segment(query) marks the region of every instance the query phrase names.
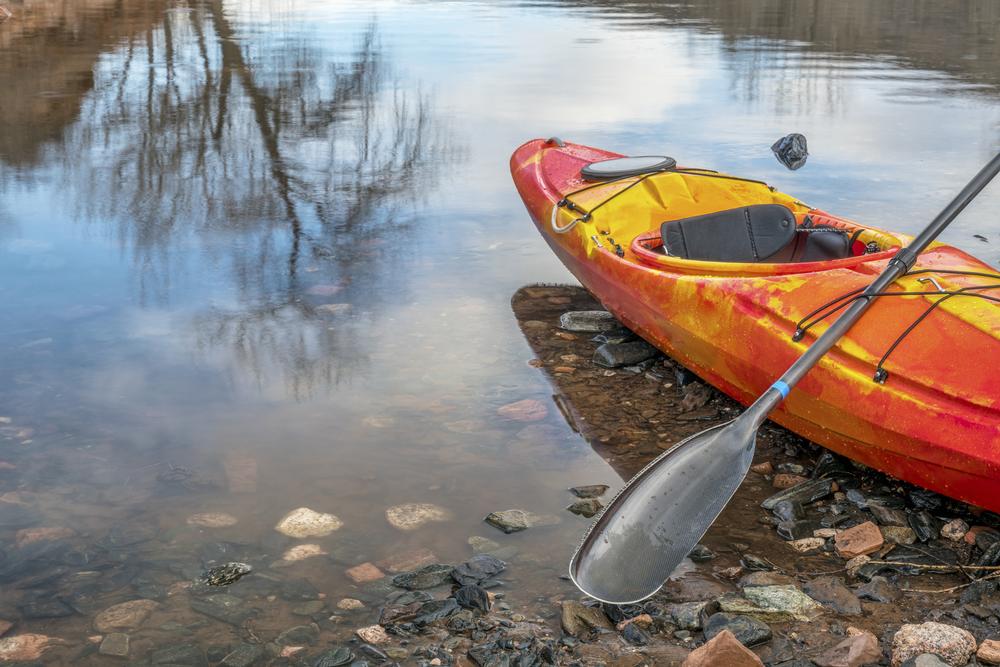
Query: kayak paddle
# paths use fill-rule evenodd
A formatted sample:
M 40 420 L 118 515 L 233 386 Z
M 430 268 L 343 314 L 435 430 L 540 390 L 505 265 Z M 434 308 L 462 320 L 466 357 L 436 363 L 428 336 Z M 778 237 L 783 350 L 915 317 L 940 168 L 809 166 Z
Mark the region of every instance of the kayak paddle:
M 803 376 L 845 335 L 882 291 L 912 268 L 917 258 L 1000 171 L 1000 153 L 993 158 L 909 245 L 898 251 L 881 274 L 866 289 L 787 371 L 736 419 L 687 438 L 663 453 L 630 480 L 594 522 L 570 562 L 570 576 L 578 588 L 595 599 L 614 604 L 635 603 L 654 594 L 715 521 L 747 474 L 754 455 L 757 429 Z

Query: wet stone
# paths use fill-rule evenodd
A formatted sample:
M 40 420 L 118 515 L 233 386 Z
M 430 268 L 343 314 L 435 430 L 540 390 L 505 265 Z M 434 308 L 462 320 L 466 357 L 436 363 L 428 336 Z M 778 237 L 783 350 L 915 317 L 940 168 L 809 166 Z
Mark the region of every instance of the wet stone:
M 832 487 L 833 481 L 829 479 L 815 479 L 781 491 L 764 500 L 761 505 L 764 509 L 773 510 L 779 501 L 787 500 L 805 505 L 825 497 L 832 493 Z
M 891 544 L 907 545 L 911 545 L 915 543 L 917 539 L 916 535 L 912 529 L 908 527 L 892 526 L 882 526 L 881 530 L 885 541 Z
M 249 667 L 263 662 L 265 651 L 264 647 L 256 644 L 248 644 L 244 643 L 239 645 L 236 649 L 230 652 L 224 656 L 219 664 L 219 667 Z
M 826 649 L 812 660 L 819 667 L 859 667 L 880 662 L 882 655 L 877 638 L 869 632 L 859 632 L 848 637 Z
M 909 659 L 903 662 L 899 667 L 951 667 L 948 663 L 944 661 L 938 656 L 933 654 L 925 653 Z
M 775 504 L 772 512 L 777 518 L 783 522 L 790 522 L 803 519 L 805 518 L 805 511 L 800 503 L 789 500 L 781 500 Z
M 598 347 L 594 354 L 593 361 L 596 365 L 606 368 L 617 368 L 637 364 L 661 354 L 656 348 L 642 339 L 621 343 L 605 343 Z
M 769 571 L 774 569 L 774 566 L 767 560 L 752 554 L 744 554 L 741 559 L 741 565 L 748 570 L 753 571 Z
M 565 633 L 574 637 L 578 637 L 585 632 L 598 629 L 612 630 L 613 626 L 600 607 L 587 607 L 578 601 L 570 600 L 563 600 L 561 607 L 561 624 Z
M 283 646 L 290 646 L 313 645 L 319 638 L 319 628 L 314 624 L 302 625 L 292 627 L 282 632 L 275 640 L 276 643 Z
M 871 580 L 861 586 L 857 590 L 858 597 L 864 599 L 882 603 L 891 603 L 898 599 L 901 592 L 884 577 L 880 576 L 873 576 Z
M 311 665 L 314 667 L 339 667 L 350 664 L 354 659 L 354 653 L 347 647 L 340 646 L 325 651 L 315 658 Z
M 908 518 L 909 525 L 920 542 L 926 542 L 935 539 L 939 536 L 940 532 L 941 523 L 936 519 L 927 511 L 921 511 L 910 514 Z
M 151 600 L 134 600 L 115 605 L 106 609 L 94 618 L 94 626 L 99 632 L 108 633 L 117 630 L 132 630 L 138 628 L 160 604 Z
M 763 667 L 763 664 L 758 656 L 744 646 L 731 632 L 723 630 L 710 640 L 687 656 L 683 663 L 684 667 L 757 667 Z
M 958 542 L 962 540 L 969 530 L 969 525 L 961 519 L 955 519 L 942 526 L 941 531 L 941 536 L 953 541 Z
M 199 582 L 209 586 L 226 586 L 234 583 L 251 572 L 253 568 L 249 564 L 238 562 L 231 562 L 220 566 L 214 567 L 204 572 L 199 579 Z
M 59 600 L 55 599 L 43 599 L 34 601 L 19 606 L 20 614 L 26 619 L 43 619 L 68 617 L 74 615 L 75 611 L 71 607 Z
M 393 577 L 392 582 L 394 586 L 411 590 L 420 590 L 433 588 L 450 582 L 452 573 L 455 569 L 452 565 L 434 563 L 423 567 L 412 572 L 402 573 Z
M 837 552 L 842 558 L 849 559 L 859 555 L 865 555 L 877 551 L 882 545 L 884 540 L 881 532 L 873 522 L 866 522 L 841 531 L 834 538 Z
M 716 554 L 706 546 L 698 543 L 688 554 L 688 558 L 695 562 L 706 562 L 715 558 Z
M 718 605 L 710 601 L 697 601 L 699 602 L 678 603 L 674 604 L 669 607 L 669 612 L 672 622 L 679 628 L 683 630 L 701 630 L 703 625 L 703 618 L 709 611 L 716 611 Z
M 595 498 L 579 499 L 565 508 L 570 512 L 590 519 L 603 509 L 602 503 Z
M 908 515 L 903 510 L 895 508 L 875 504 L 868 507 L 872 513 L 877 523 L 882 526 L 891 526 L 908 527 Z
M 245 601 L 240 598 L 227 594 L 215 594 L 202 599 L 196 598 L 190 600 L 190 608 L 195 611 L 220 621 L 236 626 L 242 626 L 243 623 L 254 615 L 254 610 L 248 609 Z
M 489 598 L 486 590 L 475 584 L 469 584 L 461 587 L 455 591 L 454 596 L 455 600 L 462 608 L 466 609 L 477 610 L 485 613 L 489 611 L 490 605 Z
M 590 310 L 588 311 L 572 311 L 564 313 L 560 316 L 559 325 L 564 330 L 580 333 L 602 333 L 616 331 L 624 329 L 620 322 L 609 312 L 598 310 Z
M 305 616 L 312 616 L 318 614 L 324 610 L 325 606 L 325 602 L 322 600 L 316 600 L 312 601 L 309 601 L 292 608 L 290 612 L 294 615 Z
M 588 485 L 572 487 L 568 489 L 572 494 L 579 498 L 597 498 L 603 496 L 609 488 L 609 485 L 600 484 L 596 485 Z
M 459 611 L 460 607 L 455 598 L 447 598 L 443 600 L 433 600 L 425 603 L 417 610 L 417 614 L 413 619 L 413 623 L 418 626 L 423 626 L 444 619 Z
M 776 528 L 777 535 L 782 539 L 787 541 L 796 540 L 812 537 L 813 533 L 820 526 L 814 521 L 806 519 L 801 520 L 783 521 L 779 522 Z
M 150 662 L 154 665 L 172 665 L 190 667 L 207 667 L 208 664 L 204 652 L 197 645 L 191 644 L 181 644 L 155 650 L 151 655 Z
M 769 626 L 765 623 L 749 616 L 724 613 L 720 612 L 709 617 L 705 625 L 704 632 L 706 639 L 711 639 L 726 630 L 732 633 L 739 642 L 745 646 L 752 646 L 769 641 L 773 635 Z
M 129 652 L 129 635 L 122 633 L 110 633 L 104 637 L 99 648 L 99 654 L 118 657 L 126 657 Z
M 855 594 L 847 588 L 842 579 L 831 576 L 824 576 L 810 581 L 803 585 L 804 592 L 815 600 L 841 614 L 852 616 L 860 615 L 862 611 L 860 602 Z
M 936 510 L 943 504 L 944 498 L 935 492 L 919 488 L 912 488 L 907 495 L 908 499 L 913 507 L 919 510 Z

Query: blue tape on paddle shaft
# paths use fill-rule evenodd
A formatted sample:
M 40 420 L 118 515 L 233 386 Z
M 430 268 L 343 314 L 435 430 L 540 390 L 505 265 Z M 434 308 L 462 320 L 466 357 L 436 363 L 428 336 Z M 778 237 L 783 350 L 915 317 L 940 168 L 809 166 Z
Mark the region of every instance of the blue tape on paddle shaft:
M 786 398 L 790 391 L 789 385 L 782 381 L 778 380 L 772 384 L 771 388 L 778 390 L 782 394 L 782 399 Z

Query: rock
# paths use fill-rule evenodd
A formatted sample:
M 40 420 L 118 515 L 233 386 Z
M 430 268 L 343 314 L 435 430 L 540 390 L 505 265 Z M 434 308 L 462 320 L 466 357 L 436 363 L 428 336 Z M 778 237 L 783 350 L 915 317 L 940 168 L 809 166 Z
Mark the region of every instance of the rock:
M 907 496 L 913 506 L 919 510 L 934 510 L 940 508 L 944 501 L 944 498 L 935 492 L 926 489 L 918 488 L 913 488 L 908 492 Z
M 870 554 L 878 550 L 882 545 L 884 541 L 881 531 L 873 522 L 868 521 L 853 527 L 838 532 L 834 539 L 837 552 L 842 558 L 851 559 L 857 556 Z
M 716 610 L 718 605 L 710 601 L 695 601 L 697 602 L 677 603 L 673 604 L 668 607 L 669 614 L 672 621 L 679 629 L 697 631 L 702 629 L 703 622 L 702 618 L 705 613 Z
M 745 569 L 749 571 L 769 571 L 774 570 L 774 566 L 767 560 L 752 554 L 747 553 L 742 556 L 740 562 Z
M 593 358 L 593 363 L 603 368 L 616 368 L 638 364 L 661 354 L 656 348 L 643 340 L 633 340 L 628 342 L 618 343 L 608 342 L 601 345 L 596 349 Z
M 377 645 L 385 644 L 389 642 L 390 638 L 384 629 L 379 625 L 374 625 L 361 628 L 355 631 L 358 637 L 364 642 Z
M 749 601 L 758 607 L 756 614 L 760 616 L 778 618 L 783 615 L 804 621 L 812 619 L 823 610 L 820 605 L 793 585 L 767 585 L 765 586 L 747 586 L 743 588 L 743 596 Z
M 238 562 L 231 562 L 220 566 L 214 567 L 202 573 L 198 580 L 199 582 L 209 586 L 224 586 L 232 584 L 253 571 L 253 568 L 249 564 Z
M 60 527 L 41 527 L 37 528 L 26 528 L 16 531 L 15 536 L 15 544 L 19 550 L 33 543 L 44 541 L 50 541 L 66 539 L 74 536 L 76 532 L 68 528 Z
M 97 631 L 105 634 L 119 630 L 134 630 L 141 626 L 153 611 L 160 606 L 156 601 L 141 599 L 118 604 L 104 610 L 94 618 L 94 626 Z
M 869 632 L 861 632 L 842 640 L 811 659 L 819 667 L 859 667 L 872 663 L 878 663 L 882 657 L 877 638 Z
M 597 514 L 603 507 L 600 501 L 595 498 L 579 499 L 565 508 L 572 513 L 582 516 L 586 518 L 591 518 Z
M 782 539 L 789 541 L 808 538 L 812 535 L 818 525 L 814 520 L 803 519 L 802 520 L 780 521 L 776 527 L 776 533 Z
M 858 577 L 863 567 L 871 561 L 870 557 L 866 555 L 861 555 L 853 558 L 849 559 L 845 565 L 845 568 L 848 575 L 852 577 Z
M 800 475 L 781 473 L 774 476 L 772 480 L 772 486 L 777 489 L 787 489 L 809 481 L 806 477 Z
M 774 471 L 774 467 L 770 461 L 766 461 L 761 463 L 755 464 L 750 467 L 751 471 L 761 475 L 771 475 Z
M 568 490 L 574 495 L 579 498 L 597 498 L 603 496 L 610 487 L 607 485 L 600 484 L 596 485 L 590 485 L 571 487 Z
M 339 667 L 350 664 L 356 657 L 349 647 L 340 646 L 328 650 L 316 657 L 312 663 L 313 667 Z
M 370 562 L 366 562 L 345 570 L 345 574 L 355 583 L 365 583 L 378 580 L 386 576 L 380 569 Z
M 888 603 L 893 602 L 900 597 L 900 591 L 890 583 L 885 577 L 879 576 L 873 576 L 871 580 L 857 589 L 857 595 L 860 598 L 882 603 Z
M 497 409 L 497 413 L 501 416 L 515 421 L 528 422 L 538 421 L 544 419 L 548 414 L 548 408 L 545 404 L 538 400 L 530 399 L 526 399 L 507 404 Z
M 559 326 L 564 330 L 580 333 L 601 333 L 621 330 L 625 327 L 609 312 L 598 310 L 590 310 L 588 311 L 572 311 L 564 313 L 560 316 Z
M 916 543 L 917 537 L 911 527 L 890 526 L 882 526 L 881 531 L 886 542 L 893 544 L 910 545 Z
M 804 505 L 829 495 L 832 491 L 833 480 L 827 479 L 814 479 L 781 491 L 764 500 L 761 505 L 764 509 L 773 510 L 776 504 L 784 499 Z
M 153 651 L 149 659 L 153 665 L 169 665 L 172 667 L 180 666 L 191 667 L 207 667 L 207 661 L 204 653 L 201 648 L 193 644 L 179 644 Z
M 922 654 L 904 662 L 900 667 L 950 667 L 947 663 L 941 660 L 937 655 L 931 654 Z
M 376 565 L 381 569 L 394 574 L 404 572 L 412 571 L 437 561 L 437 557 L 431 550 L 424 548 L 416 548 L 411 550 L 403 552 L 399 552 L 377 562 Z
M 698 543 L 688 554 L 688 558 L 695 562 L 706 562 L 715 558 L 716 554 L 706 546 Z
M 238 523 L 238 519 L 230 514 L 218 512 L 203 513 L 195 514 L 187 518 L 186 523 L 193 526 L 205 528 L 216 528 L 229 527 Z
M 524 530 L 530 527 L 557 524 L 562 520 L 550 515 L 538 515 L 522 509 L 511 509 L 491 513 L 484 518 L 486 522 L 508 534 Z
M 871 504 L 868 508 L 872 513 L 879 524 L 883 526 L 896 526 L 903 527 L 908 526 L 908 516 L 903 510 L 878 504 Z
M 492 578 L 504 570 L 506 566 L 504 562 L 493 556 L 486 554 L 480 554 L 473 557 L 453 569 L 451 576 L 461 587 L 470 584 L 478 584 L 485 580 Z
M 599 629 L 610 630 L 614 627 L 599 607 L 587 607 L 578 601 L 570 600 L 564 600 L 561 604 L 561 624 L 565 633 L 574 637 L 579 637 L 583 632 Z
M 245 601 L 238 597 L 226 594 L 209 595 L 204 598 L 194 598 L 189 601 L 191 609 L 200 613 L 235 626 L 239 627 L 254 614 L 253 610 L 247 608 Z
M 729 631 L 743 646 L 752 646 L 769 641 L 772 636 L 771 628 L 765 623 L 749 616 L 725 613 L 720 612 L 710 616 L 705 625 L 704 632 L 706 639 L 711 639 L 723 632 Z
M 302 507 L 291 511 L 282 518 L 275 527 L 277 531 L 290 537 L 297 538 L 326 536 L 341 528 L 344 523 L 335 515 L 317 512 L 306 507 Z
M 982 538 L 988 539 L 990 543 L 1000 540 L 1000 531 L 986 526 L 977 526 L 971 527 L 963 538 L 966 543 L 979 546 L 980 549 L 985 551 L 989 544 L 979 542 Z
M 938 537 L 940 532 L 941 523 L 925 510 L 909 514 L 908 519 L 909 525 L 915 534 L 917 539 L 922 542 L 927 542 Z
M 363 609 L 365 606 L 363 602 L 354 598 L 342 598 L 336 605 L 338 609 L 351 611 L 356 610 Z
M 800 553 L 806 553 L 815 552 L 823 548 L 826 543 L 825 539 L 817 537 L 808 537 L 810 538 L 805 538 L 786 542 L 791 548 Z
M 298 562 L 305 559 L 318 556 L 329 555 L 319 544 L 300 544 L 290 548 L 283 553 L 281 560 L 286 563 L 291 563 Z
M 909 659 L 925 653 L 932 653 L 937 655 L 946 663 L 952 667 L 960 667 L 966 664 L 976 649 L 976 641 L 972 634 L 963 629 L 936 622 L 926 622 L 921 624 L 905 624 L 897 631 L 892 642 L 892 667 L 898 667 Z
M 802 587 L 806 594 L 813 599 L 843 615 L 860 615 L 862 611 L 860 601 L 852 591 L 846 587 L 842 579 L 832 576 L 824 576 L 808 582 Z
M 689 654 L 683 662 L 682 667 L 752 667 L 764 667 L 759 657 L 747 648 L 729 630 L 722 630 L 709 641 Z
M 790 522 L 805 519 L 805 512 L 801 503 L 788 500 L 780 500 L 775 505 L 771 511 L 781 522 Z
M 445 564 L 433 563 L 411 572 L 403 573 L 393 576 L 392 585 L 409 590 L 423 590 L 440 586 L 451 581 L 451 575 L 454 570 L 453 566 Z
M 395 528 L 406 531 L 414 530 L 430 522 L 445 522 L 452 518 L 451 511 L 433 504 L 425 503 L 409 503 L 391 507 L 386 510 L 385 514 L 388 521 Z
M 72 608 L 65 603 L 57 599 L 39 599 L 22 603 L 18 608 L 23 618 L 28 619 L 40 619 L 63 618 L 75 615 L 75 612 Z
M 25 633 L 0 639 L 0 661 L 31 661 L 38 660 L 50 645 L 59 641 L 51 637 L 39 634 Z
M 104 637 L 100 645 L 99 650 L 99 654 L 119 657 L 126 657 L 129 652 L 129 635 L 122 633 L 110 633 Z
M 985 639 L 980 645 L 975 655 L 979 661 L 988 664 L 995 665 L 1000 664 L 1000 641 L 992 639 Z
M 291 609 L 291 613 L 294 615 L 303 616 L 313 616 L 319 613 L 325 609 L 325 602 L 322 600 L 311 600 L 303 603 Z
M 310 645 L 315 644 L 319 637 L 319 627 L 315 624 L 294 626 L 284 631 L 275 639 L 276 643 L 283 646 L 293 646 Z
M 453 595 L 458 604 L 463 608 L 481 611 L 483 613 L 487 613 L 490 608 L 490 603 L 489 596 L 486 590 L 475 584 L 469 584 L 460 587 Z
M 236 649 L 230 652 L 223 658 L 218 667 L 250 667 L 258 663 L 265 656 L 265 650 L 263 646 L 256 644 L 249 644 L 245 643 L 239 645 Z
M 942 536 L 950 540 L 957 542 L 962 540 L 969 531 L 969 527 L 967 523 L 960 519 L 955 519 L 942 526 L 941 531 Z

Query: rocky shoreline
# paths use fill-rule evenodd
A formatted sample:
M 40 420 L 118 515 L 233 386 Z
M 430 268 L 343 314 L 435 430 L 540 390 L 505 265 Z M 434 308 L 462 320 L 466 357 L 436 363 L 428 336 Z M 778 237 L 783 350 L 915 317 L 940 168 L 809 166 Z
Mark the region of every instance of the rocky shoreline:
M 1 602 L 0 664 L 293 666 L 442 665 L 490 667 L 531 665 L 859 667 L 868 664 L 929 667 L 1000 664 L 1000 519 L 844 460 L 774 425 L 766 424 L 752 471 L 731 504 L 661 592 L 640 605 L 608 606 L 582 596 L 564 579 L 538 586 L 539 558 L 523 550 L 520 535 L 556 536 L 556 524 L 584 529 L 614 491 L 588 478 L 566 492 L 566 511 L 560 516 L 512 501 L 482 518 L 481 531 L 468 537 L 466 557 L 442 561 L 423 537 L 422 527 L 451 520 L 456 512 L 430 503 L 408 503 L 384 508 L 385 521 L 402 535 L 416 536 L 380 559 L 353 543 L 336 515 L 306 507 L 289 510 L 262 542 L 200 541 L 194 554 L 189 544 L 163 539 L 152 526 L 132 525 L 86 543 L 72 529 L 37 526 L 24 491 L 0 496 L 0 523 L 15 541 L 0 557 L 0 579 L 7 594 Z M 732 417 L 741 407 L 619 326 L 580 288 L 535 286 L 517 292 L 512 308 L 535 355 L 528 363 L 548 375 L 562 417 L 625 479 L 680 438 Z M 526 398 L 497 408 L 502 418 L 531 425 L 547 413 L 543 402 Z M 187 517 L 186 531 L 224 531 L 238 520 L 224 511 L 202 511 Z M 189 489 L 197 475 L 173 465 L 159 474 L 160 482 Z M 334 568 L 349 585 L 327 590 L 313 583 Z

